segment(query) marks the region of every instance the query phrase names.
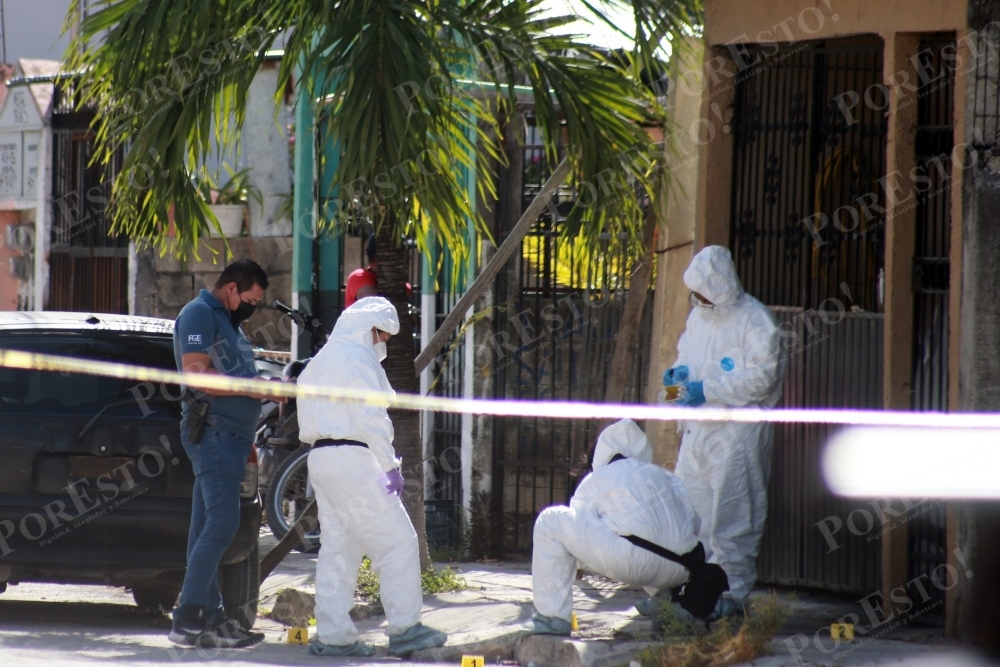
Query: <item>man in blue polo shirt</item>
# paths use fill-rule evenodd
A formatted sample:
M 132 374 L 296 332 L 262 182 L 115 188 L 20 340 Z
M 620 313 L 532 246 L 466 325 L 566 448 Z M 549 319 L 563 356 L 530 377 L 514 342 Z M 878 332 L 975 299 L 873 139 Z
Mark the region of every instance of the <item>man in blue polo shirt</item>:
M 181 425 L 182 443 L 192 463 L 195 475 L 186 572 L 169 639 L 182 646 L 240 648 L 260 643 L 265 635 L 244 631 L 236 621 L 226 617 L 217 578 L 220 562 L 239 526 L 239 493 L 261 408 L 262 393 L 214 390 L 194 391 L 202 407 L 207 403 L 206 422 L 199 438 L 196 427 L 198 403 L 185 403 Z M 211 290 L 203 290 L 182 309 L 176 320 L 173 339 L 175 358 L 179 370 L 190 373 L 218 374 L 244 379 L 258 377 L 251 345 L 239 325 L 252 314 L 268 285 L 267 275 L 255 261 L 239 260 L 226 267 Z

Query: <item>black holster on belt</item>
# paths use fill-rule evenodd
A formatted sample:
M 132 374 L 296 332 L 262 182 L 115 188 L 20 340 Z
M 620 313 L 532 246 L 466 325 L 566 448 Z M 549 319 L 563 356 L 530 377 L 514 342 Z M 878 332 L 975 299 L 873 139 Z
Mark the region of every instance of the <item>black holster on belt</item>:
M 185 390 L 184 400 L 188 407 L 189 411 L 187 417 L 187 421 L 190 430 L 189 435 L 189 439 L 192 444 L 199 444 L 202 437 L 207 420 L 207 415 L 210 403 L 202 398 L 198 398 L 190 389 Z

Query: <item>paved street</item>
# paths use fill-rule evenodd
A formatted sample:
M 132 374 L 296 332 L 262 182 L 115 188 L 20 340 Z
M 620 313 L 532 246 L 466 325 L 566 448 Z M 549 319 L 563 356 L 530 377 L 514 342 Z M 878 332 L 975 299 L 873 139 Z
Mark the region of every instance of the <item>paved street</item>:
M 261 618 L 256 626 L 267 635 L 264 644 L 244 651 L 212 652 L 184 651 L 172 646 L 166 639 L 169 620 L 139 611 L 125 590 L 98 586 L 20 584 L 0 596 L 0 654 L 3 666 L 30 667 L 56 665 L 118 664 L 143 666 L 176 663 L 205 663 L 235 665 L 285 665 L 362 664 L 359 660 L 316 658 L 307 654 L 305 647 L 285 644 L 286 628 L 269 619 Z M 772 646 L 772 653 L 752 663 L 757 666 L 810 665 L 978 665 L 939 637 L 941 632 L 932 628 L 905 627 L 884 638 L 856 642 L 847 653 L 832 651 L 822 643 L 812 644 L 800 652 L 801 662 L 796 662 L 783 640 L 802 632 L 810 636 L 845 611 L 844 603 L 827 597 L 801 594 L 789 599 L 792 616 Z M 458 665 L 462 646 L 510 636 L 510 629 L 530 613 L 530 574 L 525 563 L 486 565 L 471 563 L 457 566 L 470 585 L 468 591 L 425 597 L 425 622 L 450 632 L 449 645 L 459 654 L 441 654 L 439 662 Z M 580 631 L 574 634 L 584 666 L 603 667 L 605 661 L 588 658 L 588 649 L 600 645 L 607 659 L 648 634 L 648 620 L 637 617 L 632 607 L 642 594 L 589 575 L 577 586 L 574 605 L 580 619 Z M 268 580 L 262 592 L 262 607 L 270 608 L 278 591 L 291 586 L 310 593 L 313 589 L 314 555 L 293 553 Z M 373 618 L 358 623 L 364 640 L 384 646 L 384 618 Z M 363 664 L 424 665 L 434 657 L 424 656 L 424 663 L 404 662 L 392 658 L 366 659 Z M 627 664 L 627 656 L 609 664 Z

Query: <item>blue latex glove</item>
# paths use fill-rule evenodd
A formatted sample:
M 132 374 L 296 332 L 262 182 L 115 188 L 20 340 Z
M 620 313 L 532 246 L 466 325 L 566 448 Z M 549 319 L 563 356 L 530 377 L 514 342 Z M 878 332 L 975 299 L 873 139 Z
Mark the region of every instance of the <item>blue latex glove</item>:
M 403 476 L 397 467 L 389 471 L 385 475 L 385 481 L 384 485 L 387 494 L 390 495 L 400 496 L 404 486 Z
M 703 389 L 703 383 L 699 381 L 685 382 L 683 385 L 685 389 L 684 396 L 677 401 L 678 405 L 693 407 L 697 407 L 706 402 Z
M 675 385 L 685 381 L 689 375 L 689 370 L 687 366 L 682 365 L 666 370 L 663 376 L 663 385 L 666 386 Z

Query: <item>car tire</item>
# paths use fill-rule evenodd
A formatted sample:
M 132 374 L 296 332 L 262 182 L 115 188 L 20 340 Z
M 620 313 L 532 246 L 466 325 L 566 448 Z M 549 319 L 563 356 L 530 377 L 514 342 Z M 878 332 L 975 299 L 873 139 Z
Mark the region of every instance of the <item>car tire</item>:
M 255 544 L 246 558 L 236 563 L 220 566 L 219 581 L 224 608 L 229 617 L 238 621 L 245 630 L 251 630 L 257 619 L 260 584 L 260 560 L 259 545 Z
M 138 586 L 132 588 L 132 596 L 137 606 L 145 610 L 154 610 L 161 609 L 164 611 L 169 611 L 175 607 L 180 593 L 180 586 L 160 585 L 158 586 Z
M 307 461 L 310 447 L 304 446 L 288 455 L 275 472 L 268 490 L 265 506 L 268 524 L 275 538 L 281 540 L 291 529 L 287 509 L 285 502 L 292 498 L 296 499 L 296 511 L 301 512 L 308 503 L 304 487 L 304 481 L 308 475 Z M 295 549 L 305 553 L 313 553 L 319 550 L 320 542 L 320 531 L 318 525 L 316 529 L 307 534 Z

